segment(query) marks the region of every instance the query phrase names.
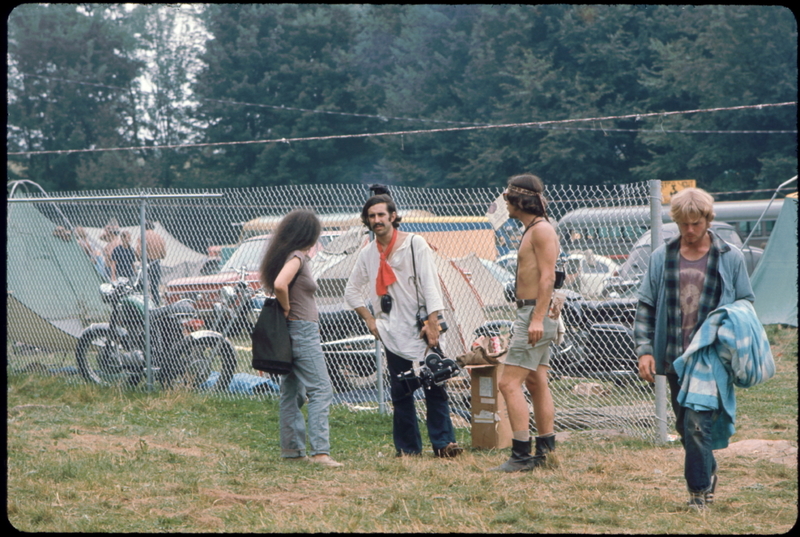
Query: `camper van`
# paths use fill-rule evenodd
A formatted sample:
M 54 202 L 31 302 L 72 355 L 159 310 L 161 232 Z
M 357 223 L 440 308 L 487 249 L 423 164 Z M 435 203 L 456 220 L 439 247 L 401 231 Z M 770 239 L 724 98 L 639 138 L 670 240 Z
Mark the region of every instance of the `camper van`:
M 639 237 L 651 228 L 650 207 L 646 206 L 581 208 L 568 213 L 558 221 L 557 228 L 562 247 L 567 251 L 591 250 L 596 254 L 623 261 Z M 767 242 L 783 203 L 783 199 L 771 201 L 761 200 L 718 202 L 714 203 L 715 221 L 732 224 L 743 242 L 754 228 L 756 229 L 747 245 L 763 249 Z M 662 210 L 662 223 L 672 222 L 669 212 L 669 205 L 663 205 Z M 764 215 L 757 227 L 757 223 L 762 214 Z
M 329 232 L 327 236 L 336 236 L 336 231 L 343 232 L 353 227 L 362 225 L 359 213 L 333 213 L 331 214 L 323 214 L 317 215 L 322 227 L 322 232 Z M 268 235 L 272 233 L 285 215 L 278 216 L 264 216 L 255 218 L 243 224 L 240 239 L 240 243 L 254 236 L 263 235 Z
M 774 200 L 761 200 L 718 202 L 714 203 L 715 220 L 732 224 L 743 242 L 753 233 L 747 245 L 763 249 L 766 245 L 775 225 L 775 223 L 783 205 L 783 198 Z
M 650 228 L 650 206 L 628 206 L 620 207 L 580 208 L 567 213 L 558 222 L 556 227 L 562 247 L 566 252 L 591 251 L 595 254 L 608 257 L 614 260 L 624 260 L 633 245 L 640 236 Z M 664 222 L 669 222 L 668 207 L 663 207 L 662 213 Z

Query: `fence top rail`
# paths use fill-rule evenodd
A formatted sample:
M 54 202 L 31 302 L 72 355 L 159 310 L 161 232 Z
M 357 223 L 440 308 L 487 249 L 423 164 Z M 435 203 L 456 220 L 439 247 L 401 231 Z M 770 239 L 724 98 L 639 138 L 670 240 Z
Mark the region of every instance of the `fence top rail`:
M 221 193 L 185 194 L 144 194 L 130 195 L 96 196 L 74 197 L 30 197 L 8 198 L 6 202 L 35 202 L 39 203 L 48 202 L 55 203 L 69 201 L 87 201 L 110 200 L 135 199 L 139 200 L 144 199 L 151 199 L 158 198 L 165 199 L 188 198 L 205 198 L 212 197 L 217 198 L 225 196 Z

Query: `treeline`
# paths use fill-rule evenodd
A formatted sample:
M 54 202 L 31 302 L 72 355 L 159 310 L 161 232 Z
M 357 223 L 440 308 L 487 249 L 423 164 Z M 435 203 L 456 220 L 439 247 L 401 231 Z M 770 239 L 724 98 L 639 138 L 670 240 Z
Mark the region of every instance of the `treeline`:
M 796 105 L 587 122 L 564 120 L 797 101 L 797 24 L 790 10 L 781 6 L 553 5 L 370 5 L 215 4 L 186 6 L 71 4 L 19 5 L 8 18 L 8 178 L 29 178 L 51 191 L 130 187 L 217 188 L 295 184 L 380 183 L 449 188 L 501 185 L 511 174 L 532 170 L 550 183 L 592 185 L 625 183 L 650 179 L 694 179 L 712 192 L 772 188 L 797 173 Z M 542 125 L 362 137 L 353 135 L 530 123 L 550 122 Z M 34 152 L 126 147 L 137 150 L 38 154 Z M 282 139 L 282 143 L 248 143 Z

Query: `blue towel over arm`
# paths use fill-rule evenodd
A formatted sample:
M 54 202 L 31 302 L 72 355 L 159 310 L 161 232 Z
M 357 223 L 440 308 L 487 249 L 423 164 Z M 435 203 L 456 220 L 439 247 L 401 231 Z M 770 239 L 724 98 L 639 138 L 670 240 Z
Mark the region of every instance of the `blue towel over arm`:
M 746 388 L 765 381 L 774 376 L 775 366 L 765 331 L 757 317 L 752 304 L 746 300 L 740 300 L 718 308 L 710 313 L 693 338 L 689 346 L 673 365 L 679 377 L 681 388 L 677 398 L 680 405 L 696 411 L 717 411 L 717 415 L 712 428 L 712 449 L 721 449 L 727 447 L 729 438 L 735 431 L 736 402 L 733 385 Z

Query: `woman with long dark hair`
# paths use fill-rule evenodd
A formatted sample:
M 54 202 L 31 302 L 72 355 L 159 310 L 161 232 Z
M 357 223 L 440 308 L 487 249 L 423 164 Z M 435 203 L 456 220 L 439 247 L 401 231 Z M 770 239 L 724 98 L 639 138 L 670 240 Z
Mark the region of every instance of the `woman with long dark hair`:
M 281 457 L 291 460 L 303 460 L 329 467 L 343 466 L 330 456 L 330 447 L 328 415 L 333 393 L 322 350 L 319 329 L 319 316 L 314 297 L 317 287 L 310 270 L 308 252 L 317 244 L 321 231 L 320 221 L 312 211 L 294 210 L 284 217 L 275 231 L 260 266 L 261 281 L 266 291 L 274 293 L 286 316 L 292 345 L 293 361 L 292 371 L 282 379 L 280 398 L 280 435 Z M 301 409 L 308 397 L 308 429 Z M 310 443 L 309 457 L 306 456 L 306 435 Z

